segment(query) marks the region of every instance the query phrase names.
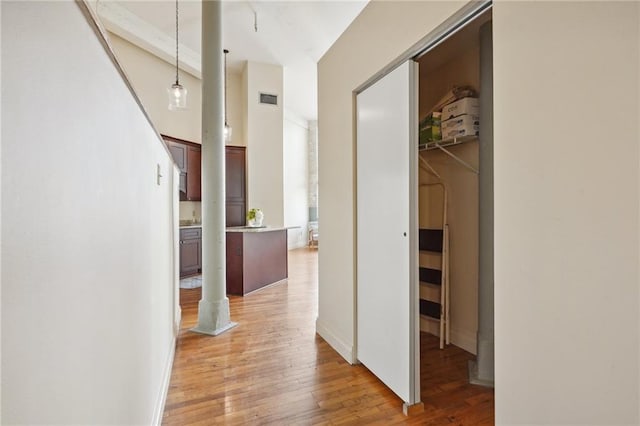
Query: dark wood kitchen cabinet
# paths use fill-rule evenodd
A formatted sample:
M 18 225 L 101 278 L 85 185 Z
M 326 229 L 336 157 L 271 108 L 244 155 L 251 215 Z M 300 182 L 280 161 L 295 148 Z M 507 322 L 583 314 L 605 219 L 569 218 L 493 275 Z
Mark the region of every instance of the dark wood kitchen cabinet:
M 187 146 L 181 143 L 173 141 L 167 137 L 163 136 L 167 146 L 176 164 L 180 171 L 179 183 L 180 199 L 182 201 L 186 200 L 187 195 Z
M 244 226 L 246 222 L 246 151 L 245 147 L 231 146 L 226 146 L 225 152 L 226 198 L 226 226 Z
M 288 275 L 287 242 L 287 228 L 266 228 L 264 229 L 228 229 L 226 233 L 226 286 L 228 294 L 243 295 L 264 287 L 286 279 Z
M 226 183 L 225 187 L 226 199 L 226 226 L 244 226 L 246 222 L 246 148 L 239 146 L 225 146 L 225 175 Z M 202 173 L 201 145 L 168 136 L 162 135 L 180 171 L 180 201 L 201 201 Z
M 180 201 L 201 201 L 201 150 L 200 145 L 164 135 L 162 135 L 171 154 L 176 164 L 180 170 L 180 176 L 179 189 Z
M 201 228 L 184 228 L 180 230 L 180 278 L 200 273 L 202 269 L 202 232 Z
M 187 146 L 187 159 L 188 169 L 186 183 L 186 201 L 201 201 L 201 148 L 197 147 Z

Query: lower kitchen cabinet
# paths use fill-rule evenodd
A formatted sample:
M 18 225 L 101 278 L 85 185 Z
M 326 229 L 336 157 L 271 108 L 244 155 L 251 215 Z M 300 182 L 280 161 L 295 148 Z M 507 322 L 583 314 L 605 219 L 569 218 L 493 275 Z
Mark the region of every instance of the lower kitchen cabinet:
M 201 228 L 186 228 L 180 230 L 180 278 L 201 273 L 202 269 L 202 232 Z
M 287 228 L 235 229 L 231 228 L 226 231 L 226 286 L 228 294 L 237 295 L 243 295 L 286 279 L 288 275 L 287 240 Z

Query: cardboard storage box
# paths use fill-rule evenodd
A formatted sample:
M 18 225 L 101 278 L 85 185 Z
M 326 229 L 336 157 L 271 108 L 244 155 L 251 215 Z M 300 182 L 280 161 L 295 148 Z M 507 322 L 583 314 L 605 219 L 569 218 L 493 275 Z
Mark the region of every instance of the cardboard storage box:
M 459 100 L 447 105 L 443 109 L 441 118 L 443 121 L 455 117 L 467 114 L 468 115 L 479 115 L 479 103 L 478 98 L 467 97 Z
M 451 119 L 442 122 L 442 135 L 443 139 L 449 139 L 455 137 L 474 135 L 479 135 L 479 115 L 463 115 L 458 117 Z
M 470 124 L 479 125 L 479 115 L 462 115 L 442 122 L 442 130 L 443 132 L 462 126 Z

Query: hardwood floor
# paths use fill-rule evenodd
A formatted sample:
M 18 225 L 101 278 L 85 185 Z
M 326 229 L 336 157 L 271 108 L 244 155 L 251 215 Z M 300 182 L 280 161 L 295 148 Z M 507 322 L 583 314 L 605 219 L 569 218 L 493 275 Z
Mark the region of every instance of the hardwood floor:
M 289 253 L 289 280 L 244 297 L 229 296 L 232 320 L 240 323 L 237 327 L 217 337 L 205 336 L 187 331 L 196 324 L 200 289 L 181 289 L 181 302 L 183 318 L 163 421 L 165 425 L 260 424 L 297 425 L 318 424 L 339 424 L 488 425 L 494 422 L 494 390 L 467 384 L 467 362 L 473 355 L 453 346 L 439 351 L 437 338 L 423 333 L 421 337 L 422 363 L 422 396 L 426 412 L 409 419 L 402 414 L 402 402 L 362 365 L 350 366 L 321 338 L 315 334 L 315 320 L 317 316 L 317 250 L 301 249 Z

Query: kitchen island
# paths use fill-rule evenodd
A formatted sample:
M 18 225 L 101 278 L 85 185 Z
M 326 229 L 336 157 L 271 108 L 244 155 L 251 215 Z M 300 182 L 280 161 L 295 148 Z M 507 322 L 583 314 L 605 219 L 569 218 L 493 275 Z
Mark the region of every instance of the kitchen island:
M 288 278 L 287 251 L 287 228 L 281 227 L 227 227 L 226 232 L 226 280 L 227 294 L 236 295 L 243 295 Z

